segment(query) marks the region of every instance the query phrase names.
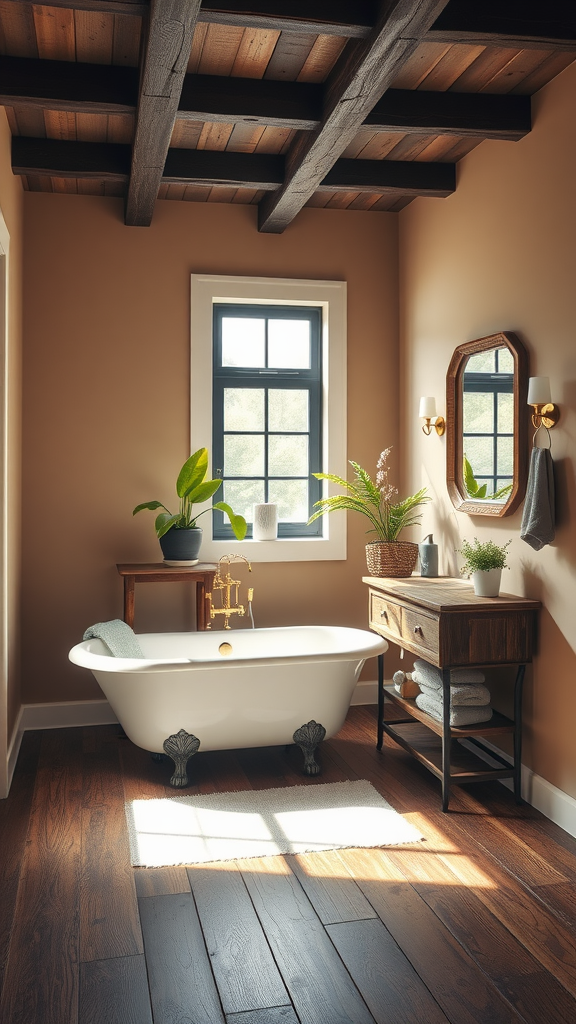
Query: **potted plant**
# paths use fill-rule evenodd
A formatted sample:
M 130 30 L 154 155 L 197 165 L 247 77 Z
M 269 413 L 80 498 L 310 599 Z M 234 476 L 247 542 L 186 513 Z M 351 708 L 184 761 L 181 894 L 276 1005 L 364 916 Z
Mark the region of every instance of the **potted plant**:
M 460 552 L 465 559 L 465 563 L 461 570 L 461 574 L 472 578 L 475 595 L 485 597 L 495 597 L 499 596 L 502 569 L 506 567 L 507 549 L 512 540 L 510 540 L 501 547 L 492 541 L 481 542 L 475 537 L 473 543 L 463 540 Z
M 369 520 L 371 527 L 366 533 L 376 534 L 376 539 L 366 543 L 366 555 L 368 570 L 372 576 L 387 577 L 401 577 L 410 576 L 415 567 L 418 554 L 418 544 L 397 539 L 404 528 L 418 524 L 422 514 L 415 512 L 417 508 L 430 499 L 423 487 L 417 493 L 400 501 L 394 499 L 398 492 L 388 482 L 388 460 L 391 447 L 381 453 L 377 466 L 376 483 L 357 462 L 349 461 L 354 470 L 354 480 L 349 482 L 333 474 L 315 473 L 315 478 L 328 480 L 344 488 L 347 493 L 326 497 L 315 503 L 317 510 L 310 518 L 310 523 L 326 513 L 338 510 L 357 511 Z
M 205 480 L 208 467 L 208 450 L 202 447 L 187 459 L 181 469 L 176 482 L 176 490 L 179 500 L 179 511 L 175 514 L 171 513 L 164 504 L 156 500 L 139 504 L 133 511 L 133 516 L 144 509 L 151 510 L 164 509 L 155 519 L 155 527 L 165 561 L 169 564 L 186 565 L 193 565 L 197 563 L 202 537 L 202 529 L 196 525 L 199 517 L 213 508 L 219 509 L 227 515 L 235 536 L 239 540 L 244 539 L 247 527 L 246 521 L 242 516 L 235 514 L 230 506 L 224 502 L 218 502 L 194 516 L 192 509 L 194 504 L 202 503 L 211 498 L 221 485 L 221 479 Z

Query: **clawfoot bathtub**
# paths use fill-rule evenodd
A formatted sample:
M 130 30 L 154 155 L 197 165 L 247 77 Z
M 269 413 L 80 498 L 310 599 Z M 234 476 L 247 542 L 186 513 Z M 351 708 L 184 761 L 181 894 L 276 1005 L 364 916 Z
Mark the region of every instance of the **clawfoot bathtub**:
M 187 785 L 186 761 L 199 749 L 203 751 L 298 743 L 305 756 L 305 773 L 315 775 L 320 770 L 313 753 L 321 739 L 335 735 L 344 723 L 354 689 L 365 659 L 382 653 L 388 647 L 385 640 L 372 632 L 346 627 L 296 626 L 228 632 L 168 633 L 138 634 L 145 659 L 114 658 L 100 639 L 89 639 L 75 646 L 68 655 L 72 662 L 92 671 L 130 740 L 156 755 L 167 754 L 175 761 L 175 771 L 170 784 L 179 787 Z

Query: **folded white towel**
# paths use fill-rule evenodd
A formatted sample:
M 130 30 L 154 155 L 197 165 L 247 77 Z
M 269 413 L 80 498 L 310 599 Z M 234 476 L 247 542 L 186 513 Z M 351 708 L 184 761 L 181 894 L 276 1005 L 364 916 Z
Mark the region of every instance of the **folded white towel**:
M 461 707 L 451 708 L 450 715 L 450 725 L 456 727 L 469 725 L 488 721 L 492 716 L 493 712 L 491 706 L 483 706 L 481 707 Z M 415 701 L 417 706 L 434 718 L 439 721 L 443 721 L 443 707 L 442 702 L 434 699 L 428 694 L 422 693 L 417 696 Z
M 481 684 L 485 682 L 485 673 L 479 669 L 473 668 L 450 669 L 450 680 L 451 684 L 463 685 L 466 684 Z M 417 682 L 423 681 L 433 685 L 436 680 L 442 685 L 442 675 L 441 670 L 433 666 L 421 659 L 417 659 L 414 663 L 414 672 L 420 676 L 420 680 L 415 676 Z
M 487 687 L 482 684 L 472 684 L 460 685 L 450 684 L 450 694 L 451 706 L 482 706 L 490 704 L 491 696 Z M 417 681 L 422 693 L 426 693 L 434 699 L 442 701 L 442 684 L 438 685 L 431 685 L 427 682 L 415 680 Z

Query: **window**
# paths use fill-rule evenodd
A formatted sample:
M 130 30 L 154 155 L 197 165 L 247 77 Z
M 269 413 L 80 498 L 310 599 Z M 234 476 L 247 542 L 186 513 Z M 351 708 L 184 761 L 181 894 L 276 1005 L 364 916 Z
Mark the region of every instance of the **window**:
M 212 476 L 223 476 L 223 487 L 213 500 L 226 500 L 251 523 L 253 503 L 275 500 L 279 507 L 279 535 L 277 541 L 252 541 L 251 531 L 239 550 L 254 562 L 346 558 L 346 516 L 324 517 L 307 527 L 313 503 L 332 490 L 311 475 L 320 470 L 346 476 L 346 286 L 344 282 L 192 275 L 191 306 L 191 451 L 203 446 L 210 448 Z M 203 559 L 214 562 L 238 543 L 221 514 L 204 517 Z
M 321 519 L 308 526 L 314 503 L 321 497 L 321 484 L 311 474 L 322 470 L 321 428 L 322 424 L 321 308 L 312 307 L 215 304 L 213 342 L 213 464 L 215 475 L 223 477 L 223 499 L 249 523 L 248 536 L 252 536 L 252 510 L 255 503 L 272 501 L 278 504 L 278 537 L 322 536 Z M 230 538 L 233 532 L 221 512 L 215 512 L 214 538 Z

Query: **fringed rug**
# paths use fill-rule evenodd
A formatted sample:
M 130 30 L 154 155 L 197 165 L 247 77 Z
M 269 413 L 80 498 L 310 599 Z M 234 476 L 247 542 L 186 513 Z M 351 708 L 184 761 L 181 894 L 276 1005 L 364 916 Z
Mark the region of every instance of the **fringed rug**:
M 422 835 L 388 804 L 369 782 L 360 780 L 346 782 L 216 794 L 130 801 L 125 804 L 133 866 L 157 867 L 350 848 L 389 846 L 415 842 L 423 839 Z

